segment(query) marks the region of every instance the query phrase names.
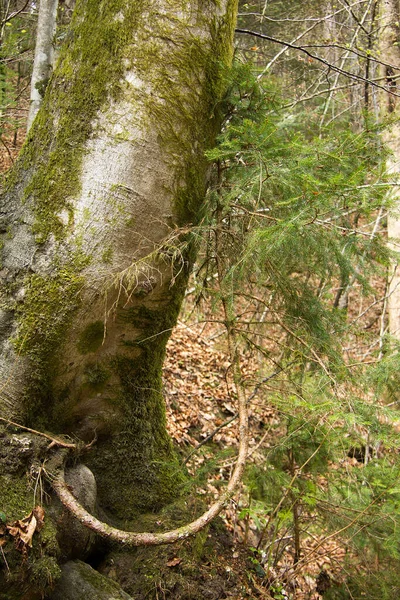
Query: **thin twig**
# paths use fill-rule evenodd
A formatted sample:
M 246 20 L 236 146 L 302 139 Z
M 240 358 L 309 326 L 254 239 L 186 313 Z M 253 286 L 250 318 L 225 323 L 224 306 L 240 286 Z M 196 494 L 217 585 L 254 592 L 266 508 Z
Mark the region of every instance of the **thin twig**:
M 6 557 L 3 549 L 1 545 L 0 544 L 0 548 L 2 555 L 3 559 L 5 563 L 8 573 L 11 574 L 11 573 Z
M 327 66 L 336 72 L 354 80 L 369 83 L 375 87 L 379 88 L 392 95 L 400 97 L 400 94 L 395 93 L 390 89 L 364 77 L 350 72 L 336 66 L 325 59 L 308 51 L 307 49 L 302 46 L 283 41 L 273 37 L 253 31 L 237 28 L 236 33 L 246 34 L 273 42 L 302 52 L 311 58 Z
M 237 411 L 235 414 L 220 425 L 214 430 L 203 440 L 194 448 L 188 454 L 183 463 L 186 465 L 190 458 L 204 445 L 209 441 L 221 430 L 227 426 L 237 418 L 239 414 Z M 269 376 L 260 381 L 255 387 L 252 393 L 248 398 L 247 403 L 249 404 L 258 392 L 261 386 L 268 381 L 275 377 L 282 372 L 288 368 L 294 362 L 292 361 L 287 367 L 283 367 Z
M 63 441 L 59 439 L 44 433 L 22 425 L 5 418 L 0 417 L 0 421 L 1 421 L 17 428 L 34 434 L 49 440 L 51 442 L 51 446 L 57 446 L 68 449 L 76 449 L 81 448 L 81 444 L 68 443 Z M 89 445 L 85 446 L 87 448 L 91 446 L 93 443 L 92 441 Z

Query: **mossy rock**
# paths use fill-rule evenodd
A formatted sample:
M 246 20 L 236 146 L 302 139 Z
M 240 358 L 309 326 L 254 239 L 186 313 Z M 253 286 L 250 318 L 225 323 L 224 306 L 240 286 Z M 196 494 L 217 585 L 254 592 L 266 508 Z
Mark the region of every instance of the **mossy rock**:
M 117 583 L 99 573 L 87 564 L 77 560 L 67 562 L 62 568 L 62 575 L 58 582 L 54 591 L 49 600 L 88 600 L 132 600 L 131 596 L 125 593 Z
M 29 549 L 26 555 L 16 550 L 13 540 L 8 536 L 2 548 L 3 559 L 0 555 L 0 600 L 41 600 L 51 590 L 61 573 L 57 562 L 59 549 L 56 538 L 56 529 L 50 517 L 46 506 L 44 524 L 40 532 L 36 531 L 33 537 L 33 547 Z M 48 441 L 26 433 L 13 433 L 12 428 L 0 428 L 0 462 L 2 466 L 0 477 L 0 522 L 9 524 L 28 516 L 34 506 L 40 503 L 40 494 L 35 495 L 35 486 L 39 489 L 42 476 L 39 468 L 40 460 Z

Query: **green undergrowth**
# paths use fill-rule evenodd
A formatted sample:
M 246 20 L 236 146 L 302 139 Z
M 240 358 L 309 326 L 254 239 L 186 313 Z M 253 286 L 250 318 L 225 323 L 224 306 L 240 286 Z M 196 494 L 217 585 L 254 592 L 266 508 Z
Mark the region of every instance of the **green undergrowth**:
M 250 67 L 237 63 L 232 70 L 230 90 L 226 98 L 227 115 L 216 147 L 207 156 L 216 163 L 213 184 L 208 195 L 208 216 L 201 224 L 211 230 L 202 248 L 196 280 L 200 282 L 199 300 L 207 293 L 219 312 L 222 303 L 231 307 L 231 321 L 241 353 L 260 365 L 255 384 L 249 385 L 253 418 L 260 405 L 262 443 L 259 460 L 246 471 L 245 482 L 248 501 L 239 514 L 251 537 L 256 532 L 257 558 L 267 588 L 291 594 L 281 564 L 315 564 L 310 539 L 335 537 L 354 560 L 345 566 L 347 579 L 337 598 L 368 597 L 397 597 L 393 581 L 399 558 L 398 534 L 399 476 L 398 445 L 398 344 L 379 333 L 380 312 L 371 309 L 385 300 L 384 283 L 391 256 L 381 215 L 393 207 L 387 192 L 392 184 L 383 169 L 387 152 L 378 139 L 377 126 L 357 133 L 347 115 L 322 128 L 318 109 L 311 113 L 298 106 L 288 114 L 276 79 L 256 79 Z M 379 575 L 386 560 L 393 570 L 379 587 Z M 371 588 L 360 585 L 362 573 L 371 584 Z

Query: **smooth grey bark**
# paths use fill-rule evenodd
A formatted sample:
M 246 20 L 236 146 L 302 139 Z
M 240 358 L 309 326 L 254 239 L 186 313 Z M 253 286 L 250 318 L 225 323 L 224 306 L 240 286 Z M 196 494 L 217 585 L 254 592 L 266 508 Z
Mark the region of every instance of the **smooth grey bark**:
M 208 168 L 203 152 L 213 143 L 219 124 L 219 105 L 224 87 L 223 66 L 230 63 L 237 2 L 154 0 L 147 2 L 82 0 L 77 3 L 74 19 L 50 86 L 14 171 L 10 174 L 0 205 L 2 240 L 2 297 L 0 321 L 0 367 L 4 384 L 0 390 L 0 414 L 35 426 L 73 434 L 84 440 L 99 439 L 85 460 L 96 476 L 101 503 L 121 518 L 134 516 L 137 510 L 155 509 L 175 495 L 180 477 L 166 430 L 161 384 L 161 370 L 166 342 L 175 323 L 195 251 L 186 225 L 196 222 L 202 209 Z
M 39 109 L 43 99 L 44 92 L 52 72 L 54 61 L 54 37 L 56 29 L 56 21 L 58 4 L 58 0 L 40 0 L 36 40 L 33 68 L 31 81 L 30 108 L 28 117 L 27 128 L 29 130 Z

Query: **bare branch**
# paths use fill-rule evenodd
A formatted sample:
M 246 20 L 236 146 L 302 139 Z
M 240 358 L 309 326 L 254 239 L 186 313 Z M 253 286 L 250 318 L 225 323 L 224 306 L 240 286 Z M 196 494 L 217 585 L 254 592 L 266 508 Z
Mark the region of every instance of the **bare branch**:
M 81 447 L 79 444 L 70 443 L 64 442 L 64 441 L 39 431 L 29 428 L 5 418 L 0 417 L 0 421 L 17 428 L 34 434 L 49 440 L 52 446 L 58 446 L 67 449 L 77 449 Z
M 336 66 L 325 59 L 308 51 L 307 49 L 301 46 L 280 40 L 271 36 L 248 30 L 237 28 L 235 33 L 240 33 L 264 39 L 302 52 L 311 58 L 325 65 L 334 71 L 347 77 L 356 80 L 356 81 L 367 82 L 375 87 L 379 88 L 392 95 L 400 97 L 400 94 L 396 94 L 388 87 L 378 84 L 374 80 L 369 80 L 363 76 L 352 73 L 351 72 Z

